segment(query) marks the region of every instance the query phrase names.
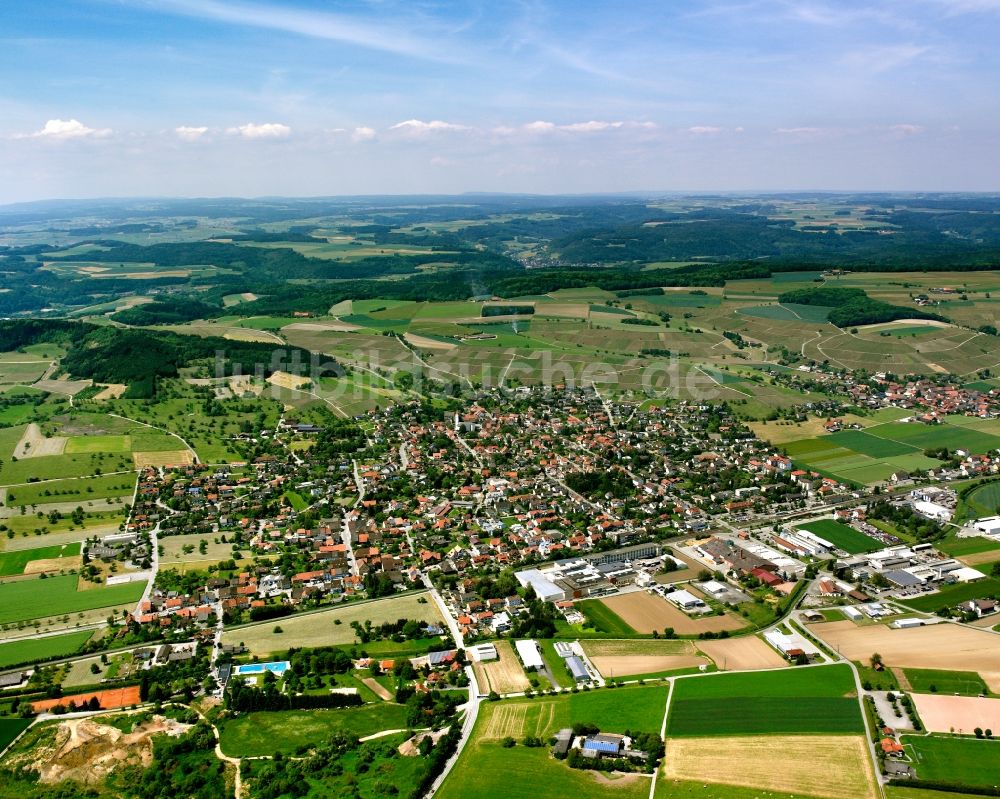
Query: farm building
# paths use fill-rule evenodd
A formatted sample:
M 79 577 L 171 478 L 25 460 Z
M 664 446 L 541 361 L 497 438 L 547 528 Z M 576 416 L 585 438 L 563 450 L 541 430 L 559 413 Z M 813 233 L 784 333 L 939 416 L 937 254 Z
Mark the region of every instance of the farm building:
M 481 662 L 496 660 L 498 659 L 497 647 L 493 644 L 485 643 L 473 646 L 469 651 L 474 660 Z
M 923 626 L 927 623 L 924 619 L 916 618 L 906 618 L 897 620 L 891 623 L 891 626 L 897 629 L 907 629 Z
M 850 620 L 855 621 L 861 620 L 863 618 L 863 614 L 855 607 L 848 606 L 843 608 L 842 607 L 843 612 Z
M 707 607 L 704 601 L 684 589 L 681 589 L 665 594 L 665 599 L 685 611 L 692 610 L 701 610 Z
M 541 670 L 546 668 L 537 644 L 534 640 L 527 640 L 519 640 L 515 642 L 515 647 L 520 658 L 526 670 Z
M 582 747 L 583 756 L 595 758 L 606 757 L 620 757 L 625 747 L 625 740 L 624 736 L 613 734 L 603 734 L 599 733 L 585 737 Z
M 583 660 L 578 655 L 572 655 L 564 660 L 569 671 L 575 682 L 589 682 L 592 678 Z
M 972 527 L 987 536 L 1000 536 L 1000 516 L 991 516 L 977 519 L 972 523 Z
M 573 740 L 573 732 L 571 728 L 564 728 L 559 730 L 555 737 L 555 743 L 553 747 L 553 753 L 557 755 L 564 755 L 568 752 Z
M 793 634 L 785 634 L 775 629 L 765 633 L 764 638 L 786 658 L 793 659 L 803 655 L 808 658 L 816 657 L 821 653 L 814 645 L 802 636 Z

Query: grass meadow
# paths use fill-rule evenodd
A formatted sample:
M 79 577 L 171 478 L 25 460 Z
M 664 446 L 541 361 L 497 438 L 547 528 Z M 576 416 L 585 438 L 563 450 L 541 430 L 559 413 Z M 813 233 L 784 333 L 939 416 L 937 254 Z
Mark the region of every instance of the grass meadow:
M 0 584 L 0 624 L 8 624 L 51 616 L 56 616 L 86 610 L 110 607 L 136 602 L 142 594 L 145 586 L 142 582 L 129 583 L 108 587 L 95 588 L 81 591 L 77 590 L 78 576 L 70 574 L 42 579 L 32 579 Z
M 1000 741 L 989 741 L 966 737 L 951 737 L 943 735 L 904 736 L 902 740 L 910 755 L 919 778 L 929 780 L 988 788 L 1000 784 Z
M 864 534 L 845 524 L 831 519 L 823 519 L 802 525 L 798 525 L 796 529 L 808 531 L 832 543 L 839 548 L 850 554 L 854 554 L 874 551 L 883 547 L 881 542 Z
M 0 668 L 4 668 L 76 654 L 93 635 L 93 631 L 87 630 L 20 641 L 0 643 Z

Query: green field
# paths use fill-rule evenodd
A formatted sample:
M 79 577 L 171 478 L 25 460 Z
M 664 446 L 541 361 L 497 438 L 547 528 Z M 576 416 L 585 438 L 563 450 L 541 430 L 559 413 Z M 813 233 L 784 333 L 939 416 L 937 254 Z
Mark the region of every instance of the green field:
M 361 738 L 385 730 L 407 729 L 406 708 L 401 705 L 380 703 L 351 708 L 326 710 L 255 712 L 228 719 L 220 727 L 221 748 L 227 755 L 241 757 L 268 756 L 278 751 L 290 755 L 301 745 L 323 743 L 335 732 Z
M 828 315 L 832 309 L 827 307 L 806 305 L 791 303 L 775 304 L 741 308 L 738 312 L 742 315 L 757 318 L 773 320 L 796 321 L 821 323 L 826 322 Z
M 823 519 L 802 525 L 798 525 L 795 529 L 808 531 L 832 543 L 837 547 L 850 554 L 876 551 L 884 546 L 881 542 L 862 533 L 847 525 L 835 520 Z
M 904 673 L 913 690 L 918 693 L 929 693 L 956 694 L 964 696 L 971 696 L 988 695 L 988 690 L 984 682 L 978 673 L 972 672 L 905 668 Z
M 10 718 L 0 718 L 0 751 L 4 750 L 7 746 L 21 734 L 31 723 L 32 719 Z
M 994 515 L 1000 508 L 1000 482 L 990 482 L 973 489 L 959 504 L 955 516 L 956 524 L 968 519 Z
M 49 616 L 55 616 L 87 610 L 128 604 L 138 601 L 146 585 L 140 582 L 77 591 L 77 576 L 72 574 L 53 577 L 44 580 L 34 579 L 0 583 L 0 624 L 14 623 Z
M 614 636 L 634 636 L 639 634 L 605 604 L 599 600 L 587 600 L 576 603 L 575 607 L 582 612 L 589 622 L 597 631 Z
M 932 612 L 944 607 L 953 607 L 959 603 L 968 600 L 1000 596 L 1000 578 L 990 578 L 972 583 L 958 583 L 945 587 L 939 592 L 910 599 L 899 600 L 902 604 L 919 611 Z
M 678 679 L 675 685 L 667 728 L 668 736 L 736 735 L 794 733 L 854 734 L 864 731 L 853 675 L 846 666 L 828 666 L 777 672 L 737 673 Z
M 97 476 L 81 479 L 58 480 L 13 487 L 7 490 L 7 505 L 13 507 L 23 505 L 29 506 L 35 504 L 59 502 L 77 502 L 129 495 L 133 492 L 137 476 L 132 472 L 126 473 Z
M 77 653 L 80 649 L 93 635 L 93 630 L 72 632 L 62 635 L 55 635 L 14 642 L 0 643 L 0 669 L 54 658 L 66 657 Z
M 935 542 L 935 548 L 952 557 L 958 557 L 1000 550 L 1000 543 L 995 540 L 980 536 L 959 538 L 953 534 Z
M 464 799 L 470 797 L 489 799 L 603 799 L 610 795 L 627 799 L 638 799 L 649 795 L 650 785 L 647 779 L 611 777 L 610 783 L 588 772 L 570 769 L 566 764 L 552 759 L 547 748 L 526 748 L 520 742 L 525 735 L 537 736 L 546 740 L 559 729 L 577 722 L 592 722 L 608 732 L 622 732 L 627 729 L 656 732 L 660 729 L 667 692 L 664 686 L 636 686 L 525 700 L 482 703 L 472 739 L 437 795 L 445 799 Z M 501 747 L 501 739 L 509 735 L 520 743 L 509 749 Z
M 969 737 L 952 737 L 941 735 L 924 736 L 905 736 L 901 739 L 908 751 L 919 778 L 947 783 L 980 787 L 992 787 L 1000 784 L 1000 741 L 979 740 Z
M 61 546 L 51 546 L 10 552 L 0 553 L 0 577 L 23 574 L 26 565 L 30 562 L 36 560 L 74 557 L 79 555 L 81 550 L 81 543 L 74 543 Z

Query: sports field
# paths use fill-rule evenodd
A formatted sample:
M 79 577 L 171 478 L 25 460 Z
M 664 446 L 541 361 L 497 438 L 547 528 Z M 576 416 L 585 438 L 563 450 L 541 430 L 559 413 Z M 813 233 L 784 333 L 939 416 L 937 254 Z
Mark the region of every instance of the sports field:
M 49 659 L 73 655 L 93 636 L 93 630 L 70 632 L 64 635 L 57 635 L 0 643 L 0 669 Z
M 359 738 L 388 730 L 407 729 L 407 711 L 403 705 L 380 703 L 351 708 L 298 711 L 271 711 L 250 713 L 227 719 L 220 726 L 220 741 L 224 754 L 237 757 L 271 756 L 276 752 L 291 754 L 301 745 L 325 743 L 332 734 L 339 733 Z
M 852 672 L 845 666 L 825 666 L 773 672 L 731 673 L 677 679 L 674 690 L 667 727 L 668 737 L 725 736 L 767 734 L 834 734 L 863 733 L 864 729 Z
M 921 693 L 938 693 L 944 695 L 980 696 L 989 692 L 979 673 L 968 671 L 951 671 L 935 669 L 918 669 L 908 668 L 903 670 L 907 681 L 914 692 Z
M 87 610 L 134 603 L 141 597 L 146 583 L 137 582 L 77 591 L 78 577 L 71 574 L 42 579 L 33 579 L 0 583 L 0 625 L 50 616 L 56 616 Z
M 873 767 L 865 739 L 861 736 L 757 736 L 669 739 L 661 778 L 669 783 L 676 779 L 712 783 L 720 783 L 759 789 L 762 796 L 775 796 L 775 792 L 801 793 L 826 799 L 875 799 L 878 795 Z
M 252 655 L 264 656 L 293 647 L 313 647 L 356 643 L 357 639 L 350 622 L 370 620 L 375 625 L 404 618 L 441 624 L 443 621 L 428 593 L 420 592 L 366 602 L 352 602 L 314 613 L 298 614 L 280 619 L 282 634 L 274 635 L 275 620 L 228 629 L 224 632 L 222 640 L 226 644 L 243 643 Z
M 935 694 L 912 694 L 918 715 L 929 732 L 970 734 L 978 727 L 984 730 L 1000 730 L 1000 699 L 982 697 L 954 696 Z
M 805 524 L 797 525 L 796 529 L 808 531 L 833 544 L 838 548 L 850 554 L 876 551 L 884 546 L 881 542 L 862 533 L 847 525 L 832 519 L 822 519 Z
M 988 788 L 1000 784 L 1000 741 L 977 740 L 971 737 L 953 737 L 941 735 L 925 736 L 904 736 L 902 740 L 920 779 Z
M 676 640 L 612 640 L 588 639 L 580 642 L 589 659 L 605 678 L 647 675 L 711 665 L 710 659 L 700 653 L 692 641 Z

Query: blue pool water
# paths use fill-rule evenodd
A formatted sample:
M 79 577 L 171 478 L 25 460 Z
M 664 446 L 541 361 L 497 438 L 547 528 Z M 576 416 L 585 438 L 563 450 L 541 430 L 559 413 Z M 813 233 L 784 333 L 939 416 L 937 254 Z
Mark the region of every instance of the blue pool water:
M 235 668 L 235 675 L 248 675 L 261 674 L 267 670 L 278 676 L 283 675 L 290 667 L 289 661 L 281 661 L 275 662 L 247 664 L 240 665 Z

